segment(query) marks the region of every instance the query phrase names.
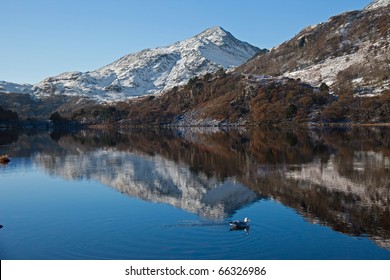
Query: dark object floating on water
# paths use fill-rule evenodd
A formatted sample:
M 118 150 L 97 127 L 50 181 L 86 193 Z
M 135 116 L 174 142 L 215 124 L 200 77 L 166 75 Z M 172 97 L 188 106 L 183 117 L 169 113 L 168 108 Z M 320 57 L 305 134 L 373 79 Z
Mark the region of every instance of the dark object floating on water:
M 3 225 L 0 225 L 0 229 L 3 228 Z
M 231 225 L 231 230 L 244 230 L 248 231 L 249 229 L 249 224 L 250 220 L 248 218 L 244 218 L 244 220 L 243 221 L 237 220 L 229 222 L 230 227 Z
M 9 163 L 11 161 L 10 157 L 6 154 L 7 155 L 0 155 L 0 163 L 5 164 Z

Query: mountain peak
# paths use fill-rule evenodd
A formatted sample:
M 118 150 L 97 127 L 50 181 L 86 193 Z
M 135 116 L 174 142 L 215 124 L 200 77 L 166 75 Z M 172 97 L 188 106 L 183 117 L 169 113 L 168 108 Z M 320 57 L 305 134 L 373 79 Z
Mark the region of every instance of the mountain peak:
M 202 41 L 209 41 L 216 44 L 217 45 L 222 45 L 224 41 L 227 37 L 230 38 L 234 38 L 233 35 L 225 30 L 221 27 L 220 26 L 216 26 L 205 30 L 193 38 L 195 38 Z
M 365 10 L 371 10 L 386 6 L 390 4 L 390 0 L 375 0 L 370 3 L 370 4 L 365 7 Z
M 205 30 L 201 33 L 199 35 L 207 36 L 214 35 L 225 36 L 229 33 L 221 27 L 219 26 L 215 26 L 210 28 L 209 28 Z
M 147 94 L 160 93 L 175 86 L 186 84 L 190 78 L 218 71 L 221 68 L 229 69 L 237 66 L 245 62 L 256 54 L 260 49 L 237 39 L 221 27 L 214 26 L 193 37 L 167 46 L 144 50 L 137 53 L 127 55 L 110 64 L 96 70 L 83 73 L 64 73 L 58 76 L 48 78 L 36 85 L 35 89 L 38 94 L 60 94 L 80 96 L 88 96 L 101 101 L 123 100 L 133 96 L 138 96 Z

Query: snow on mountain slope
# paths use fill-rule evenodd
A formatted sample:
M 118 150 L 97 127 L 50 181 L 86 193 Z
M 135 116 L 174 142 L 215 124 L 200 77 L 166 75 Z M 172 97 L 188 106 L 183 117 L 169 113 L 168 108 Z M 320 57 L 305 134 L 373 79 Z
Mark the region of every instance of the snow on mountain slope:
M 332 25 L 335 19 L 345 17 L 344 21 L 337 24 L 333 24 L 332 36 L 337 36 L 338 40 L 338 51 L 330 55 L 320 62 L 285 73 L 283 75 L 293 78 L 299 78 L 314 85 L 319 85 L 323 82 L 330 86 L 332 86 L 341 80 L 345 83 L 346 82 L 340 78 L 347 75 L 351 76 L 351 87 L 355 88 L 356 95 L 361 96 L 372 96 L 379 95 L 384 91 L 390 88 L 390 83 L 388 75 L 383 73 L 388 73 L 389 69 L 388 63 L 390 50 L 390 33 L 388 32 L 389 20 L 389 8 L 390 0 L 375 0 L 361 11 L 342 14 L 332 18 L 327 22 L 319 26 L 317 30 L 326 25 Z M 298 40 L 309 37 L 313 31 L 309 30 L 302 33 Z
M 123 100 L 129 97 L 147 94 L 159 93 L 175 86 L 185 84 L 192 77 L 216 71 L 222 67 L 226 69 L 237 66 L 245 62 L 257 53 L 259 49 L 247 43 L 238 40 L 229 33 L 220 27 L 213 27 L 191 38 L 168 46 L 151 49 L 147 49 L 137 53 L 127 55 L 108 65 L 94 71 L 86 72 L 67 72 L 54 77 L 50 77 L 35 85 L 34 92 L 40 96 L 55 94 L 78 95 L 88 96 L 101 101 Z
M 351 67 L 353 67 L 357 64 L 364 65 L 367 61 L 367 54 L 372 46 L 369 42 L 364 42 L 359 46 L 359 50 L 357 52 L 338 57 L 331 57 L 322 62 L 300 70 L 284 73 L 284 76 L 296 79 L 299 78 L 312 84 L 318 86 L 323 82 L 329 86 L 333 86 L 337 80 L 337 75 L 341 72 Z M 376 82 L 372 81 L 367 81 L 362 77 L 358 77 L 352 80 L 353 85 L 360 89 L 362 92 L 357 95 L 374 96 L 378 95 L 383 91 L 390 88 L 390 84 L 385 81 L 380 81 Z M 389 50 L 388 46 L 377 52 L 377 55 L 372 58 L 378 60 L 386 55 Z
M 386 6 L 390 4 L 390 0 L 375 0 L 369 4 L 365 9 L 365 10 L 376 9 L 381 7 Z
M 352 11 L 333 16 L 328 21 L 304 28 L 296 36 L 276 47 L 266 54 L 260 54 L 245 64 L 240 66 L 236 70 L 244 73 L 260 75 L 264 74 L 278 76 L 283 76 L 301 80 L 315 86 L 325 83 L 335 92 L 342 93 L 350 92 L 356 96 L 371 96 L 380 95 L 390 89 L 389 69 L 390 49 L 390 0 L 375 0 L 362 10 Z
M 8 92 L 27 93 L 31 93 L 33 86 L 29 84 L 18 84 L 9 82 L 1 81 L 0 82 L 0 92 Z

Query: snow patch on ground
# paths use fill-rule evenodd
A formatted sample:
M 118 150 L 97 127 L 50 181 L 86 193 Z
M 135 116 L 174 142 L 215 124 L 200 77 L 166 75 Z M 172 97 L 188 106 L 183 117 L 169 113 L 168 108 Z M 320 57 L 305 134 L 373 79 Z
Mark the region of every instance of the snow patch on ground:
M 329 86 L 333 85 L 337 78 L 337 74 L 341 71 L 346 69 L 352 65 L 356 63 L 363 63 L 366 58 L 365 56 L 369 48 L 369 44 L 365 44 L 364 46 L 361 46 L 359 50 L 355 53 L 338 57 L 333 57 L 329 58 L 322 62 L 303 69 L 291 72 L 286 73 L 283 75 L 295 79 L 299 78 L 315 86 L 319 86 L 323 82 Z
M 372 60 L 377 59 L 383 59 L 383 54 L 388 50 L 383 49 L 374 57 L 370 51 L 370 48 L 379 44 L 380 42 L 374 45 L 367 41 L 360 43 L 356 52 L 350 54 L 346 54 L 338 57 L 331 57 L 321 62 L 299 70 L 285 73 L 283 76 L 296 79 L 300 79 L 305 82 L 309 83 L 314 86 L 319 87 L 321 83 L 325 83 L 332 88 L 332 86 L 337 82 L 337 74 L 353 65 L 364 65 L 368 63 L 368 59 Z M 385 90 L 390 89 L 389 83 L 381 81 L 381 85 L 374 84 L 370 84 L 370 82 L 365 81 L 364 77 L 359 77 L 351 80 L 355 87 L 361 87 L 363 91 L 357 95 L 362 96 L 376 96 L 381 94 Z M 371 54 L 369 58 L 367 54 Z

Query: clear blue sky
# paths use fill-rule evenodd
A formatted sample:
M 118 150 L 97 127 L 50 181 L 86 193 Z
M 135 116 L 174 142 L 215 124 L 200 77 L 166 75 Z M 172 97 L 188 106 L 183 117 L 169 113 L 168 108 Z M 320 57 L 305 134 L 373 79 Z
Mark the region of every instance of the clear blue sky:
M 47 77 L 52 76 L 68 71 L 84 71 L 93 70 L 110 63 L 124 55 L 144 49 L 167 45 L 193 36 L 210 27 L 220 26 L 230 32 L 237 38 L 262 48 L 271 48 L 291 38 L 306 26 L 322 22 L 334 15 L 351 10 L 361 9 L 371 2 L 371 0 L 253 0 L 143 0 L 139 1 L 125 0 L 0 0 L 0 80 L 21 83 L 36 83 Z

